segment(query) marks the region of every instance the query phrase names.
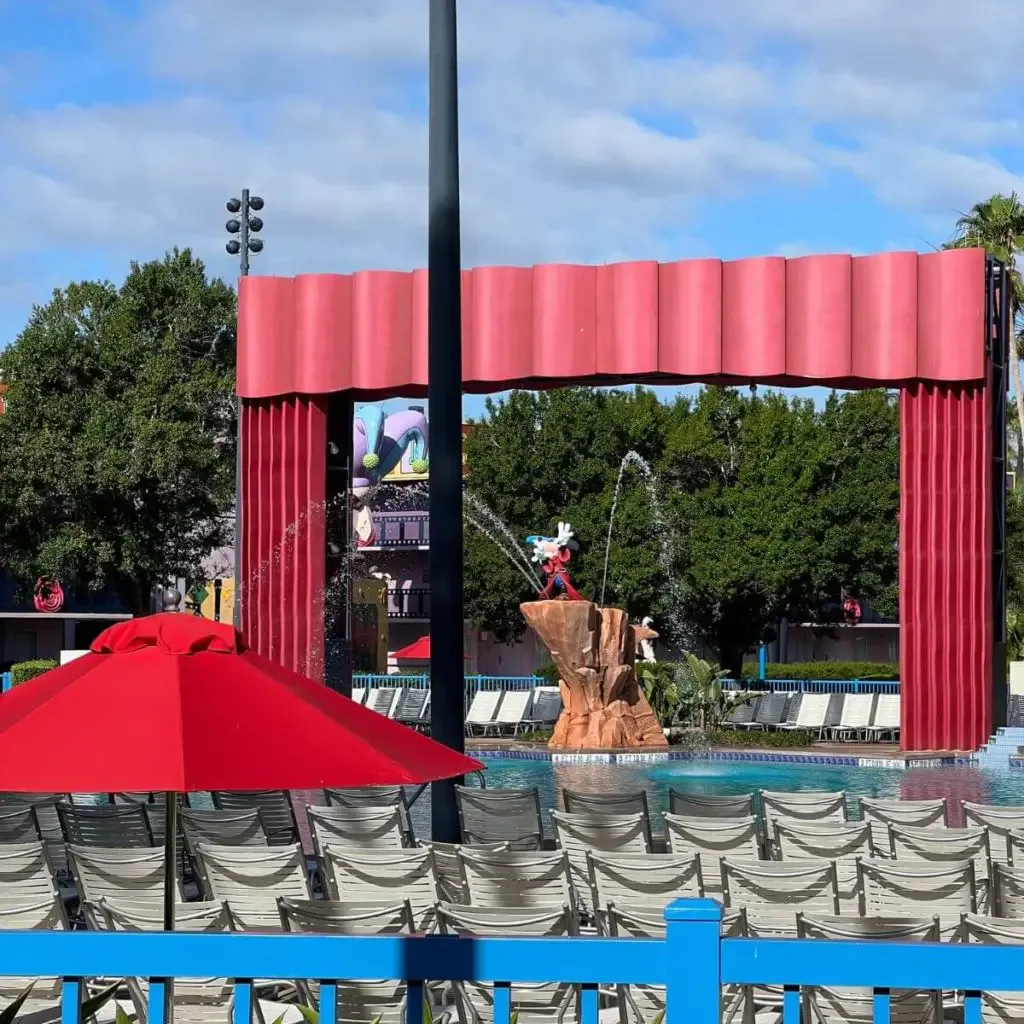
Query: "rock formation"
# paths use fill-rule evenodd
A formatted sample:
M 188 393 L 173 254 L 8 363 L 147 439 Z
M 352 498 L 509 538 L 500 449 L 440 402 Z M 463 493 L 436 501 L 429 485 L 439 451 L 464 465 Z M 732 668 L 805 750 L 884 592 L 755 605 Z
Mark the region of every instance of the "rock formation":
M 599 608 L 590 601 L 542 600 L 522 604 L 521 609 L 529 625 L 546 645 L 559 672 L 563 709 L 549 745 L 562 749 L 661 748 L 668 746 L 663 732 L 638 684 L 634 668 L 636 640 L 633 627 L 624 611 L 612 608 Z

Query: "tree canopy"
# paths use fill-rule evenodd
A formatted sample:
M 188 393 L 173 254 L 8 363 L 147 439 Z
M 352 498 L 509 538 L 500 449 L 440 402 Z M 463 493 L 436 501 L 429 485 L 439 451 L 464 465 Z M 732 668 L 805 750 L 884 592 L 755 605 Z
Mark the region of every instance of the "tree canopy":
M 90 280 L 55 291 L 49 304 L 35 308 L 25 329 L 0 355 L 0 372 L 7 387 L 7 413 L 0 418 L 0 450 L 3 454 L 4 485 L 0 490 L 0 562 L 24 583 L 42 575 L 117 592 L 135 611 L 146 611 L 150 587 L 172 577 L 201 578 L 201 560 L 230 538 L 234 484 L 235 416 L 233 399 L 236 304 L 234 291 L 222 281 L 208 279 L 203 264 L 187 251 L 173 251 L 161 260 L 133 265 L 121 286 Z
M 895 398 L 881 391 L 832 396 L 820 411 L 808 400 L 714 388 L 662 405 L 650 391 L 611 392 L 582 388 L 538 394 L 515 393 L 500 405 L 492 403 L 467 442 L 468 488 L 494 509 L 521 541 L 529 533 L 551 531 L 562 518 L 571 521 L 582 548 L 571 565 L 575 586 L 589 598 L 600 599 L 609 519 L 621 460 L 633 449 L 656 473 L 659 516 L 652 515 L 646 489 L 634 470 L 627 469 L 610 544 L 606 602 L 626 608 L 635 617 L 652 613 L 663 631 L 679 619 L 736 671 L 745 651 L 770 636 L 775 623 L 785 615 L 813 619 L 826 601 L 838 601 L 845 589 L 887 611 L 895 612 L 897 571 L 898 463 L 898 412 Z M 526 581 L 488 539 L 471 530 L 466 543 L 466 605 L 468 617 L 503 641 L 519 637 L 524 628 L 517 604 L 531 594 Z

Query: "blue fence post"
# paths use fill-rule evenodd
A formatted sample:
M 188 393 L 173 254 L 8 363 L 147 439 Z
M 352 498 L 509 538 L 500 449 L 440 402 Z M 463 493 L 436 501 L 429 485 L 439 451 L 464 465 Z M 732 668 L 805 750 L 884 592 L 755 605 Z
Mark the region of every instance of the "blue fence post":
M 758 658 L 758 667 L 759 679 L 763 681 L 766 679 L 766 673 L 767 657 L 766 646 L 763 642 L 759 645 Z
M 722 908 L 717 901 L 709 899 L 680 899 L 672 902 L 665 909 L 667 956 L 670 974 L 667 986 L 665 1024 L 719 1024 L 721 1012 L 721 934 Z

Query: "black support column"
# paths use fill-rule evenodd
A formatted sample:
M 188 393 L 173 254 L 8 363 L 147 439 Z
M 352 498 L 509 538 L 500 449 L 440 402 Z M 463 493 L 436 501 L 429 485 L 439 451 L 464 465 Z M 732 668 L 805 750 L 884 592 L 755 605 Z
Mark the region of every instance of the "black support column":
M 429 0 L 428 361 L 428 388 L 430 423 L 430 466 L 429 477 L 431 613 L 431 731 L 434 738 L 454 750 L 464 751 L 462 464 L 461 399 L 461 299 L 456 0 Z M 439 842 L 459 842 L 460 833 L 453 780 L 432 785 L 432 838 Z
M 330 688 L 347 696 L 352 693 L 351 604 L 351 582 L 349 552 L 352 541 L 352 525 L 349 501 L 353 439 L 353 402 L 347 392 L 337 392 L 328 397 L 325 526 L 326 549 L 325 555 L 324 636 L 324 680 Z
M 994 731 L 1007 725 L 1009 700 L 1006 651 L 1007 577 L 1006 554 L 1007 482 L 1007 397 L 1011 334 L 1009 290 L 1010 284 L 1006 269 L 999 261 L 987 260 L 987 314 L 986 319 L 987 347 L 990 363 L 993 495 L 992 562 L 991 570 L 992 586 L 993 641 L 992 662 L 992 706 Z

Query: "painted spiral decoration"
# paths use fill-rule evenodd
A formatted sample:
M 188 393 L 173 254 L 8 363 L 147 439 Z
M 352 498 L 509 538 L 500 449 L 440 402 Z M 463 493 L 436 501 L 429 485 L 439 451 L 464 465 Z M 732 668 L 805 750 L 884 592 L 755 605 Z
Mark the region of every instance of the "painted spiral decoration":
M 42 576 L 36 582 L 33 595 L 33 603 L 36 611 L 46 613 L 55 613 L 60 611 L 64 603 L 64 592 L 59 582 Z

